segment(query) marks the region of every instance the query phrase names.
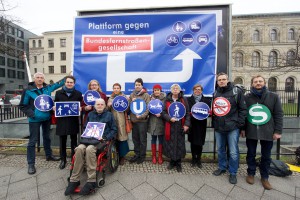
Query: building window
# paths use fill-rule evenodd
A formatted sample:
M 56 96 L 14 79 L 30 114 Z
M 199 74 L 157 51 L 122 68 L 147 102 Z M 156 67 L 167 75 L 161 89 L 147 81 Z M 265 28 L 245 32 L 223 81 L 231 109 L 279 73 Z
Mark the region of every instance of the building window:
M 15 70 L 12 70 L 8 69 L 8 78 L 15 78 L 16 76 Z
M 236 38 L 236 42 L 243 42 L 243 32 L 239 30 L 238 32 L 237 30 Z
M 34 73 L 37 73 L 37 68 L 34 68 Z
M 10 58 L 7 58 L 7 64 L 10 68 L 11 67 L 15 68 L 16 66 L 15 60 Z
M 17 68 L 20 69 L 24 69 L 25 67 L 25 62 L 23 61 L 19 61 L 21 60 L 17 61 L 17 65 L 18 63 Z
M 273 51 L 271 51 L 269 55 L 269 67 L 276 67 L 277 65 L 278 60 L 278 56 L 277 52 Z
M 38 47 L 41 48 L 42 46 L 42 41 L 40 40 L 38 40 Z
M 48 48 L 53 48 L 54 46 L 54 39 L 49 39 L 48 42 Z
M 15 49 L 14 48 L 11 48 L 7 49 L 7 55 L 14 57 L 16 56 L 15 51 Z
M 235 67 L 243 67 L 243 54 L 239 52 L 237 52 L 235 56 Z
M 48 61 L 54 61 L 54 53 L 48 53 Z
M 269 77 L 268 84 L 268 89 L 271 91 L 276 91 L 277 89 L 277 79 L 273 77 L 271 77 L 270 79 Z
M 253 34 L 253 41 L 255 42 L 259 42 L 260 40 L 260 32 L 257 30 L 255 30 Z
M 243 79 L 240 77 L 238 77 L 234 79 L 234 84 L 239 84 L 243 85 Z
M 253 51 L 252 58 L 252 67 L 260 67 L 260 53 L 255 51 L 254 53 Z
M 294 51 L 288 51 L 287 54 L 287 62 L 286 60 L 287 65 L 293 65 L 291 66 L 295 65 L 295 60 L 296 56 Z
M 20 30 L 18 30 L 17 33 L 17 37 L 22 38 L 24 38 L 24 32 Z
M 0 42 L 5 42 L 5 34 L 4 33 L 0 33 Z
M 66 39 L 60 39 L 60 47 L 66 47 Z
M 50 74 L 54 74 L 54 66 L 50 66 L 48 67 L 49 73 Z
M 1 56 L 0 57 L 0 65 L 6 66 L 5 65 L 5 57 Z
M 295 33 L 294 28 L 293 30 L 292 28 L 288 30 L 288 40 L 295 40 Z
M 7 36 L 7 43 L 11 45 L 15 46 L 15 38 L 11 37 L 12 36 Z
M 23 86 L 24 85 L 19 85 L 19 89 L 24 89 Z
M 24 80 L 25 78 L 25 73 L 20 71 L 18 71 L 17 74 L 17 78 L 20 79 Z
M 66 60 L 66 52 L 61 52 L 60 55 L 62 61 L 65 60 Z
M 288 92 L 294 92 L 294 88 L 295 90 L 294 86 L 295 82 L 293 78 L 292 77 L 288 77 L 285 82 L 285 91 Z
M 66 73 L 66 65 L 62 65 L 61 68 L 61 73 Z
M 33 39 L 32 44 L 33 48 L 36 48 L 36 41 L 34 40 Z
M 32 62 L 37 63 L 37 56 L 32 57 L 34 58 L 34 61 Z
M 19 40 L 17 42 L 17 47 L 21 49 L 24 49 L 24 42 Z
M 5 77 L 5 69 L 1 68 L 0 69 L 0 77 Z
M 15 28 L 11 26 L 8 26 L 8 33 L 12 35 L 15 35 Z
M 277 41 L 278 37 L 277 39 L 278 36 L 277 31 L 276 29 L 272 29 L 270 33 L 270 37 L 271 41 Z

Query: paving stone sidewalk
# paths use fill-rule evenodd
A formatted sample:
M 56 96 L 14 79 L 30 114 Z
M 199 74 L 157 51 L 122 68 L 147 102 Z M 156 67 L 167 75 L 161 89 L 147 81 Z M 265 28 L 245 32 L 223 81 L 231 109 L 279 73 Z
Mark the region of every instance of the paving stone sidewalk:
M 212 171 L 217 168 L 217 164 L 213 163 L 203 163 L 203 169 L 191 168 L 188 162 L 183 162 L 183 172 L 179 173 L 175 170 L 166 170 L 168 162 L 164 162 L 163 165 L 153 165 L 149 160 L 139 165 L 126 162 L 125 165 L 119 167 L 115 173 L 107 175 L 104 187 L 97 189 L 96 192 L 88 196 L 73 195 L 65 197 L 64 192 L 67 185 L 67 178 L 69 175 L 68 167 L 63 170 L 58 169 L 59 162 L 47 162 L 44 157 L 38 155 L 36 161 L 37 173 L 34 175 L 27 175 L 26 155 L 10 155 L 0 154 L 0 200 L 9 199 L 51 199 L 55 200 L 66 199 L 91 199 L 106 200 L 115 199 L 134 200 L 153 199 L 158 200 L 171 199 L 189 199 L 193 200 L 202 199 L 247 199 L 251 200 L 258 199 L 278 199 L 282 200 L 295 199 L 300 200 L 300 173 L 294 173 L 291 177 L 282 178 L 271 176 L 270 181 L 274 189 L 269 191 L 263 189 L 260 182 L 259 176 L 255 177 L 255 185 L 250 185 L 245 182 L 246 172 L 246 166 L 241 163 L 238 175 L 238 182 L 235 186 L 228 182 L 228 175 L 227 173 L 218 177 L 212 175 Z

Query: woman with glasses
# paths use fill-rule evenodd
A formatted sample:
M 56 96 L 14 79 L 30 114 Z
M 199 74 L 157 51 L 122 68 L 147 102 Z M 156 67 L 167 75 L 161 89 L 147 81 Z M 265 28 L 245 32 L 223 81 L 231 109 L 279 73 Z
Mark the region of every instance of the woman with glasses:
M 207 119 L 199 120 L 191 116 L 191 127 L 189 131 L 188 140 L 191 144 L 191 150 L 192 156 L 191 167 L 193 167 L 197 166 L 198 168 L 202 168 L 201 158 L 202 154 L 203 146 L 205 142 L 206 134 L 207 123 Z M 197 84 L 193 86 L 193 92 L 192 96 L 188 98 L 189 107 L 192 108 L 196 103 L 201 102 L 205 103 L 210 107 L 211 103 L 211 99 L 203 96 L 202 91 L 203 93 L 203 88 L 201 84 Z

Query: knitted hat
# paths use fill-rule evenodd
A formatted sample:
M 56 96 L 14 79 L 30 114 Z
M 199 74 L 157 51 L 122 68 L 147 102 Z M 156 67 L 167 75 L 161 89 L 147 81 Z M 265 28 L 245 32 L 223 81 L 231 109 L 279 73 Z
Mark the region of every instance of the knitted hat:
M 161 85 L 157 84 L 153 86 L 153 90 L 156 89 L 160 89 L 158 90 L 162 91 L 162 89 Z

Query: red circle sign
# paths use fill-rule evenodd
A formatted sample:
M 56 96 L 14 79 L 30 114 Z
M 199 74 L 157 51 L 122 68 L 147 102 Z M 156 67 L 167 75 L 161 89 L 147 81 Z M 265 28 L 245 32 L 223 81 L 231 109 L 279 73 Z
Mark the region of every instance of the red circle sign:
M 213 111 L 216 116 L 224 116 L 228 114 L 230 112 L 231 106 L 230 102 L 225 98 L 223 97 L 217 97 L 213 102 Z

